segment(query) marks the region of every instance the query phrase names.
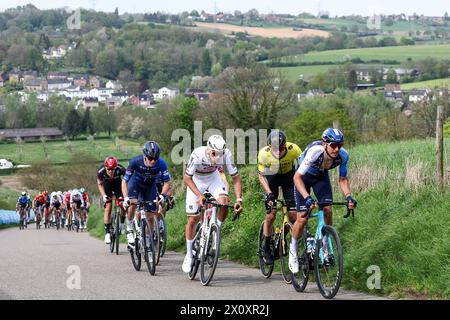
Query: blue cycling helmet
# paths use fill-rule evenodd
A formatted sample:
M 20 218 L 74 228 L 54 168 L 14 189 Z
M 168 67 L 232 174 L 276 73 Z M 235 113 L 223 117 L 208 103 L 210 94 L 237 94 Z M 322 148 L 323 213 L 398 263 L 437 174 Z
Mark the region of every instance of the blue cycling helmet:
M 159 158 L 160 152 L 160 148 L 158 144 L 154 141 L 148 141 L 144 146 L 142 150 L 145 156 L 152 158 Z
M 339 129 L 333 128 L 328 128 L 323 132 L 322 137 L 322 141 L 329 143 L 330 142 L 341 144 L 344 142 L 344 138 L 343 134 Z

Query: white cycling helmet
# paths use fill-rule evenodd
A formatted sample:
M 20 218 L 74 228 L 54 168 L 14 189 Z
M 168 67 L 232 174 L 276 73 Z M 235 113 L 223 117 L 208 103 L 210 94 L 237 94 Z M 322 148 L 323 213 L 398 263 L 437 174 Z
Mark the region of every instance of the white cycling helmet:
M 207 153 L 206 151 L 207 156 L 211 162 L 213 164 L 217 164 L 219 160 L 223 155 L 226 147 L 226 143 L 224 139 L 219 135 L 213 135 L 208 139 L 207 144 Z
M 207 142 L 207 146 L 211 149 L 217 151 L 224 151 L 226 147 L 226 143 L 224 139 L 219 135 L 213 135 L 211 136 L 210 136 Z

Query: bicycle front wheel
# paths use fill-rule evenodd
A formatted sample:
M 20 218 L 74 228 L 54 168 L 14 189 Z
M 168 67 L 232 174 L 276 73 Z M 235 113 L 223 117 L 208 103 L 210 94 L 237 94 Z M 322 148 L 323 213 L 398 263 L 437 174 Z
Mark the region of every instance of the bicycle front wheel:
M 148 222 L 147 221 L 142 223 L 142 231 L 144 254 L 144 258 L 147 264 L 147 267 L 149 272 L 152 276 L 154 275 L 156 270 L 155 247 L 153 236 L 153 231 L 148 224 Z
M 193 258 L 193 264 L 190 272 L 189 273 L 189 279 L 191 280 L 195 279 L 200 263 L 199 257 L 200 255 L 200 242 L 201 232 L 199 232 L 201 225 L 199 222 L 196 227 L 195 235 L 193 246 L 194 255 Z
M 272 274 L 274 268 L 274 264 L 268 265 L 265 263 L 264 258 L 264 252 L 265 240 L 264 231 L 263 233 L 265 221 L 264 220 L 261 224 L 259 232 L 258 245 L 258 250 L 257 254 L 258 254 L 260 270 L 265 278 L 270 278 Z M 272 234 L 274 233 L 273 226 L 272 228 Z
M 331 226 L 325 225 L 322 230 L 322 240 L 316 244 L 314 259 L 315 276 L 318 287 L 323 297 L 330 299 L 336 295 L 339 289 L 343 272 L 343 263 L 342 248 L 339 236 L 335 229 Z
M 203 254 L 201 257 L 200 265 L 201 273 L 200 273 L 202 285 L 207 286 L 211 281 L 215 271 L 220 253 L 220 229 L 216 224 L 212 224 L 209 231 L 209 237 L 203 249 Z
M 294 275 L 291 271 L 291 276 L 292 282 L 294 289 L 298 292 L 303 292 L 307 285 L 309 278 L 309 263 L 310 255 L 307 250 L 307 231 L 308 225 L 305 225 L 301 236 L 297 243 L 298 244 L 297 249 L 297 253 L 299 268 L 299 272 Z

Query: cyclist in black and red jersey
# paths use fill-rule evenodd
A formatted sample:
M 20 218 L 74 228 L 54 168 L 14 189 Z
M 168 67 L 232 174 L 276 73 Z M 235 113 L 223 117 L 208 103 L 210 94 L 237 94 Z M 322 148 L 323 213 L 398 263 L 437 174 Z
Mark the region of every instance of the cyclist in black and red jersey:
M 104 215 L 105 233 L 105 243 L 109 245 L 111 241 L 110 236 L 111 218 L 112 202 L 112 198 L 116 198 L 116 205 L 119 205 L 117 200 L 120 198 L 123 199 L 123 196 L 121 188 L 121 181 L 126 172 L 126 168 L 119 164 L 115 156 L 110 156 L 105 159 L 103 165 L 99 169 L 97 173 L 97 183 L 100 194 L 101 193 L 104 203 L 105 211 Z M 120 204 L 121 211 L 120 228 L 122 231 L 125 218 L 125 211 Z

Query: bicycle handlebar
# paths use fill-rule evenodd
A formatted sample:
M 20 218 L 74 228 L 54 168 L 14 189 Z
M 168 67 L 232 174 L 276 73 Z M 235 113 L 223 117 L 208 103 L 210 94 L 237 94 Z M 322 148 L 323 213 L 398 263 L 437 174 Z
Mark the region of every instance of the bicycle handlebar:
M 347 218 L 348 218 L 351 214 L 354 219 L 354 209 L 349 209 L 348 206 L 347 202 L 317 202 L 317 205 L 320 207 L 332 205 L 346 206 L 347 208 L 347 214 L 342 217 Z
M 218 203 L 213 199 L 214 200 L 207 199 L 205 198 L 203 203 L 206 204 L 213 204 L 211 205 L 221 208 L 219 207 L 224 207 L 232 209 L 234 209 L 234 206 L 224 204 L 220 204 Z M 236 213 L 235 213 L 232 219 L 232 221 L 236 221 L 240 216 L 240 214 Z

